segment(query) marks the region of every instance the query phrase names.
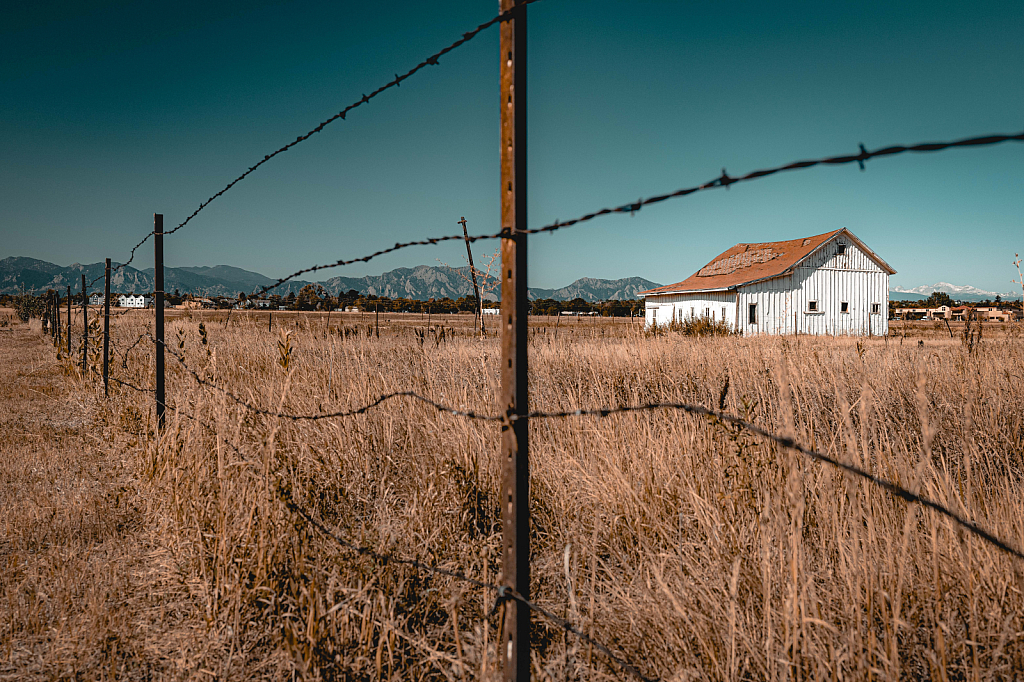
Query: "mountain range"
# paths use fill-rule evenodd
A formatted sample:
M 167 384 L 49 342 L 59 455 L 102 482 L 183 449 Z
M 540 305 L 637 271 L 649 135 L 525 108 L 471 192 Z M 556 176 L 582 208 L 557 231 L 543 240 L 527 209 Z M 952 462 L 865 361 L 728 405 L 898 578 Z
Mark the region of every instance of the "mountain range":
M 998 295 L 1004 300 L 1016 300 L 1022 297 L 1021 292 L 996 292 L 988 291 L 969 285 L 956 285 L 945 282 L 939 282 L 933 285 L 926 285 L 910 288 L 892 287 L 890 291 L 890 299 L 899 300 L 910 300 L 927 298 L 934 292 L 940 292 L 948 294 L 953 300 L 968 301 L 974 302 L 986 300 L 992 300 Z
M 362 294 L 422 300 L 448 297 L 453 299 L 472 294 L 473 288 L 468 267 L 458 268 L 422 265 L 412 268 L 400 268 L 375 276 L 353 277 L 334 277 L 317 283 L 333 295 L 355 290 Z M 39 293 L 49 289 L 80 291 L 83 273 L 87 284 L 103 276 L 104 263 L 85 265 L 76 263 L 66 267 L 26 257 L 8 257 L 0 261 L 0 294 Z M 276 280 L 257 273 L 226 265 L 164 268 L 165 291 L 212 296 L 237 296 L 239 292 L 249 293 L 274 284 Z M 578 297 L 590 302 L 635 299 L 637 292 L 661 285 L 638 276 L 613 280 L 582 278 L 559 289 L 529 288 L 530 299 L 571 300 Z M 140 270 L 127 266 L 111 274 L 111 291 L 119 293 L 145 293 L 153 290 L 153 268 Z M 292 280 L 273 290 L 283 296 L 298 291 L 311 281 Z M 498 300 L 492 286 L 484 296 L 485 300 Z M 87 289 L 95 292 L 102 285 L 98 284 Z
M 474 293 L 468 267 L 456 268 L 420 265 L 412 268 L 399 268 L 379 275 L 358 277 L 335 277 L 316 283 L 334 296 L 354 289 L 362 294 L 422 300 L 448 297 L 454 299 Z M 80 291 L 82 274 L 88 283 L 103 276 L 104 263 L 85 265 L 76 263 L 66 267 L 26 257 L 10 257 L 0 260 L 0 294 L 39 293 L 49 289 Z M 236 296 L 240 292 L 249 293 L 274 284 L 276 280 L 258 273 L 227 265 L 165 268 L 165 287 L 166 291 L 212 296 Z M 530 299 L 571 300 L 579 297 L 589 302 L 634 299 L 638 292 L 661 285 L 639 276 L 613 280 L 582 278 L 559 289 L 529 288 Z M 998 294 L 1005 300 L 1021 299 L 1021 292 L 992 292 L 972 286 L 939 282 L 933 285 L 909 288 L 891 287 L 890 299 L 901 300 L 925 299 L 934 291 L 947 293 L 955 300 L 975 302 L 994 299 Z M 111 290 L 118 293 L 145 293 L 154 289 L 152 268 L 140 270 L 128 266 L 112 273 Z M 283 296 L 299 290 L 311 281 L 292 280 L 273 290 Z M 485 300 L 498 300 L 495 290 L 492 286 L 484 295 Z

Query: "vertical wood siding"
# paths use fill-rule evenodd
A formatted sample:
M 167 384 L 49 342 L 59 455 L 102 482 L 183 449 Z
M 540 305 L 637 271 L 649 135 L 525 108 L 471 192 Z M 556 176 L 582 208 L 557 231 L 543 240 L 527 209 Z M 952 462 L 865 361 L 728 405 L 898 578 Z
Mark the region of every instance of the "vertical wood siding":
M 740 287 L 738 292 L 702 292 L 647 297 L 646 301 L 647 323 L 668 324 L 677 315 L 689 316 L 691 307 L 699 318 L 707 307 L 715 312 L 714 319 L 721 319 L 721 307 L 726 305 L 731 326 L 735 324 L 744 335 L 769 334 L 793 334 L 885 336 L 888 332 L 888 273 L 876 264 L 868 255 L 849 240 L 839 239 L 846 243 L 846 254 L 838 255 L 836 239 L 824 244 L 790 274 Z M 749 307 L 756 303 L 756 324 L 749 323 Z M 817 311 L 810 311 L 809 301 L 817 301 Z M 878 304 L 879 313 L 871 313 L 872 304 Z M 842 312 L 842 302 L 848 303 L 848 312 Z
M 691 294 L 675 294 L 656 296 L 650 296 L 645 299 L 646 325 L 650 326 L 656 321 L 658 325 L 666 325 L 674 320 L 679 321 L 692 317 L 701 318 L 708 311 L 712 319 L 716 321 L 723 320 L 722 309 L 725 308 L 725 321 L 733 328 L 736 323 L 736 292 L 699 292 Z

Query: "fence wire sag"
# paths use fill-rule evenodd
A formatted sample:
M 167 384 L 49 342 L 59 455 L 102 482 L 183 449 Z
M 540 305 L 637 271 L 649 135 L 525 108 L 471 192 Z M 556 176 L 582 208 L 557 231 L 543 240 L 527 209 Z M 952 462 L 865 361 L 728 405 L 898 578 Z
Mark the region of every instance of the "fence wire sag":
M 679 189 L 672 192 L 639 199 L 633 202 L 588 213 L 572 220 L 562 221 L 557 220 L 545 226 L 520 231 L 526 234 L 550 233 L 586 222 L 602 216 L 618 213 L 634 214 L 645 206 L 711 189 L 727 188 L 734 184 L 751 181 L 787 171 L 806 169 L 821 165 L 842 165 L 858 163 L 863 170 L 865 161 L 875 158 L 893 156 L 909 152 L 920 153 L 936 152 L 954 148 L 994 145 L 1012 141 L 1024 141 L 1024 131 L 1013 134 L 992 134 L 945 142 L 920 143 L 911 145 L 895 145 L 868 152 L 862 144 L 858 154 L 833 156 L 794 162 L 766 169 L 754 171 L 738 177 L 731 177 L 723 170 L 720 176 L 699 185 Z M 457 234 L 398 243 L 362 257 L 341 259 L 331 263 L 304 268 L 254 292 L 252 296 L 261 296 L 295 278 L 304 274 L 371 260 L 380 256 L 413 246 L 433 245 L 447 241 L 473 242 L 504 237 L 511 233 L 502 231 L 495 233 L 471 236 Z

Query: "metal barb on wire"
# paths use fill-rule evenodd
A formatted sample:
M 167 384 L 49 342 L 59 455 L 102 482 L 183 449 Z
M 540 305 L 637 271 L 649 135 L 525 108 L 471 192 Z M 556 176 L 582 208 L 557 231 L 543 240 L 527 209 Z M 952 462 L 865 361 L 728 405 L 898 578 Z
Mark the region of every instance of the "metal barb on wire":
M 402 81 L 408 79 L 428 65 L 437 65 L 439 58 L 466 43 L 491 26 L 511 19 L 511 11 L 500 14 L 473 29 L 462 34 L 460 38 L 425 59 L 402 75 L 396 74 L 393 79 L 357 100 L 322 122 L 306 133 L 266 156 L 229 183 L 225 187 L 202 203 L 176 227 L 164 233 L 173 234 L 186 225 L 212 202 L 271 159 L 313 136 L 331 123 L 339 119 L 345 119 L 348 112 L 367 103 L 371 100 L 392 87 L 399 87 Z M 523 4 L 530 4 L 539 0 L 524 0 Z
M 614 654 L 608 647 L 595 640 L 577 628 L 569 621 L 560 617 L 538 605 L 522 597 L 512 590 L 508 590 L 507 598 L 518 601 L 537 613 L 543 616 L 554 623 L 562 629 L 576 636 L 588 644 L 593 646 L 603 653 L 612 661 L 622 669 L 638 678 L 643 682 L 658 682 L 658 678 L 648 677 L 641 673 L 638 668 Z
M 834 156 L 796 162 L 751 172 L 739 177 L 729 177 L 723 168 L 722 175 L 705 183 L 610 208 L 598 210 L 567 221 L 558 220 L 545 226 L 521 231 L 526 234 L 550 233 L 604 216 L 616 213 L 635 213 L 645 206 L 715 188 L 728 187 L 733 184 L 755 180 L 786 171 L 799 170 L 821 165 L 842 165 L 857 162 L 863 169 L 864 161 L 873 158 L 896 155 L 908 152 L 923 153 L 940 151 L 952 148 L 991 145 L 1014 141 L 1024 141 L 1024 132 L 1013 134 L 998 134 L 981 136 L 946 142 L 891 146 L 868 152 L 861 143 L 859 154 Z M 261 289 L 252 295 L 260 296 L 303 274 L 368 261 L 404 248 L 436 244 L 447 241 L 467 239 L 462 235 L 449 235 L 400 243 L 359 258 L 341 259 L 332 263 L 304 268 Z M 506 230 L 497 233 L 471 236 L 467 240 L 471 242 L 506 237 Z
M 502 586 L 484 582 L 468 576 L 460 572 L 448 570 L 416 560 L 403 558 L 381 553 L 369 547 L 357 545 L 346 540 L 294 501 L 289 490 L 279 483 L 278 488 L 278 493 L 282 501 L 288 509 L 300 517 L 324 535 L 332 539 L 339 545 L 362 556 L 366 556 L 384 565 L 391 564 L 407 565 L 426 572 L 451 578 L 482 588 L 502 591 Z
M 602 652 L 614 663 L 624 670 L 634 675 L 644 682 L 657 682 L 657 678 L 646 677 L 633 665 L 614 654 L 608 647 L 598 642 L 581 631 L 569 621 L 559 617 L 535 603 L 524 598 L 510 587 L 489 583 L 472 578 L 460 572 L 448 570 L 416 560 L 402 558 L 379 552 L 369 547 L 357 545 L 346 540 L 295 502 L 288 490 L 279 483 L 278 493 L 287 508 L 340 546 L 361 556 L 366 556 L 383 565 L 393 564 L 406 565 L 436 575 L 440 575 L 461 581 L 480 588 L 493 590 L 497 593 L 495 603 L 487 617 L 493 617 L 503 603 L 512 600 L 517 601 L 553 622 L 559 627 L 573 634 Z
M 1018 559 L 1024 560 L 1024 553 L 957 513 L 940 504 L 906 489 L 893 482 L 880 478 L 861 468 L 841 461 L 795 442 L 792 438 L 780 436 L 735 416 L 696 405 L 681 403 L 649 403 L 640 405 L 555 412 L 532 412 L 524 417 L 531 419 L 565 418 L 576 416 L 591 416 L 604 417 L 613 414 L 664 409 L 675 409 L 698 415 L 710 417 L 734 424 L 781 446 L 801 453 L 812 459 L 832 466 L 867 481 L 908 502 L 919 504 L 940 514 L 991 545 Z M 514 414 L 510 419 L 518 418 Z
M 132 248 L 129 259 L 125 262 L 118 265 L 111 270 L 111 274 L 123 269 L 133 261 L 135 253 L 140 247 L 144 245 L 153 234 L 152 230 L 138 243 Z M 91 287 L 105 277 L 105 273 L 92 281 L 89 286 Z
M 197 383 L 214 389 L 246 409 L 264 416 L 287 419 L 293 421 L 312 421 L 348 417 L 363 414 L 375 407 L 393 398 L 402 397 L 413 398 L 430 406 L 439 412 L 478 420 L 493 421 L 501 421 L 503 417 L 483 415 L 472 411 L 460 410 L 446 406 L 413 391 L 399 391 L 382 394 L 369 403 L 358 408 L 330 413 L 300 415 L 278 412 L 252 405 L 229 391 L 202 377 L 193 369 L 187 365 L 182 357 L 169 348 L 168 353 L 178 361 Z

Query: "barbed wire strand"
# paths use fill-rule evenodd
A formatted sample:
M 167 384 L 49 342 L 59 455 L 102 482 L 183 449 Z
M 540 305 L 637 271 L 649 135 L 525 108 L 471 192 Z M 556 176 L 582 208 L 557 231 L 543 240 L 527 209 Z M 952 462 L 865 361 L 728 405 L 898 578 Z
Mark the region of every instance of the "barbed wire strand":
M 345 119 L 349 112 L 365 104 L 390 88 L 399 87 L 401 83 L 429 65 L 437 65 L 440 58 L 469 41 L 494 24 L 511 19 L 512 10 L 500 14 L 465 33 L 457 40 L 428 57 L 402 75 L 396 74 L 393 79 L 357 100 L 304 134 L 299 136 L 293 141 L 267 155 L 229 183 L 222 189 L 200 204 L 197 209 L 171 230 L 163 232 L 167 235 L 173 234 L 186 225 L 211 203 L 272 158 L 288 150 L 319 132 L 329 124 L 339 119 Z M 133 261 L 136 250 L 146 243 L 154 234 L 151 230 L 132 250 L 129 259 L 112 269 L 112 273 L 122 269 Z M 90 288 L 106 275 L 102 275 L 89 283 Z M 539 0 L 524 0 L 523 4 L 531 4 Z
M 155 234 L 151 230 L 143 239 L 132 248 L 129 259 L 125 262 L 119 264 L 111 270 L 111 276 L 113 277 L 114 273 L 124 268 L 133 261 L 137 249 L 144 245 L 149 238 Z M 90 282 L 89 287 L 91 287 L 104 278 L 106 274 L 104 271 L 104 273 Z
M 412 391 L 400 391 L 383 394 L 364 406 L 354 409 L 331 413 L 302 415 L 276 412 L 255 406 L 202 377 L 185 363 L 174 351 L 168 351 L 197 382 L 220 392 L 242 407 L 265 416 L 298 421 L 312 421 L 360 415 L 394 397 L 409 397 L 420 401 L 441 412 L 477 420 L 497 422 L 523 419 L 550 419 L 589 416 L 605 417 L 614 414 L 665 409 L 674 409 L 717 419 L 734 424 L 784 447 L 795 450 L 813 459 L 833 466 L 867 481 L 908 502 L 922 505 L 950 519 L 963 528 L 987 542 L 1023 561 L 1024 553 L 955 512 L 938 503 L 919 495 L 885 479 L 880 478 L 854 465 L 843 462 L 806 447 L 787 437 L 780 436 L 730 414 L 687 403 L 648 403 L 640 405 L 553 412 L 532 412 L 525 415 L 493 416 L 449 407 Z
M 586 416 L 606 417 L 613 414 L 664 409 L 673 409 L 717 419 L 731 423 L 786 448 L 794 450 L 814 460 L 830 465 L 850 474 L 863 479 L 910 503 L 919 504 L 948 518 L 966 530 L 988 543 L 1018 559 L 1024 560 L 1024 553 L 974 523 L 942 505 L 849 463 L 843 462 L 800 444 L 791 438 L 778 435 L 733 415 L 696 405 L 681 403 L 649 403 L 641 405 L 556 412 L 531 412 L 524 417 L 530 419 L 553 419 Z M 510 422 L 522 418 L 517 415 L 510 415 Z
M 548 619 L 563 629 L 582 639 L 586 643 L 591 644 L 624 670 L 634 675 L 644 682 L 657 682 L 657 678 L 646 677 L 632 664 L 619 657 L 609 648 L 585 634 L 569 621 L 559 617 L 535 603 L 527 599 L 509 587 L 484 582 L 470 577 L 460 572 L 452 571 L 418 561 L 381 553 L 368 547 L 357 545 L 346 540 L 295 502 L 289 491 L 279 482 L 278 493 L 287 508 L 324 535 L 332 539 L 339 545 L 362 556 L 366 556 L 384 565 L 393 564 L 407 565 L 426 572 L 451 578 L 482 588 L 497 591 L 498 597 L 490 613 L 494 614 L 501 603 L 510 600 L 515 600 Z
M 512 19 L 513 9 L 496 16 L 464 34 L 457 40 L 428 57 L 402 75 L 395 74 L 393 79 L 370 93 L 363 96 L 309 131 L 263 158 L 229 183 L 221 190 L 200 204 L 198 208 L 176 227 L 164 233 L 169 235 L 175 233 L 187 224 L 212 202 L 271 159 L 288 150 L 319 132 L 329 124 L 339 119 L 345 119 L 349 112 L 365 104 L 385 91 L 394 87 L 399 87 L 401 83 L 429 65 L 436 65 L 441 57 L 471 40 L 492 25 Z M 520 5 L 531 4 L 539 0 L 524 0 Z
M 472 411 L 460 410 L 443 405 L 414 391 L 398 391 L 382 394 L 371 402 L 358 408 L 330 413 L 314 414 L 293 414 L 269 410 L 251 404 L 227 390 L 204 378 L 185 363 L 184 359 L 171 349 L 166 350 L 189 373 L 196 382 L 220 392 L 237 404 L 255 413 L 269 417 L 286 419 L 293 421 L 313 421 L 354 416 L 366 413 L 373 408 L 391 399 L 399 397 L 408 397 L 422 402 L 441 412 L 472 419 L 490 421 L 501 421 L 502 417 L 483 415 Z
M 941 151 L 952 148 L 993 145 L 1011 141 L 1024 141 L 1024 133 L 987 135 L 946 142 L 922 143 L 911 145 L 895 145 L 868 152 L 862 145 L 859 154 L 826 157 L 813 160 L 799 161 L 767 169 L 759 170 L 737 177 L 730 177 L 724 170 L 720 176 L 701 185 L 680 189 L 670 193 L 639 199 L 635 202 L 592 212 L 568 221 L 556 221 L 543 227 L 517 231 L 524 234 L 549 233 L 614 213 L 635 213 L 645 206 L 711 189 L 726 188 L 734 184 L 766 177 L 782 172 L 809 168 L 820 165 L 843 165 L 857 162 L 863 169 L 864 162 L 873 158 L 897 155 L 908 152 L 924 153 Z M 473 242 L 510 236 L 511 231 L 504 230 L 498 233 L 470 236 L 458 234 L 399 243 L 362 257 L 338 260 L 332 263 L 304 268 L 256 291 L 252 295 L 261 296 L 301 275 L 370 260 L 408 247 L 430 245 L 456 240 Z

